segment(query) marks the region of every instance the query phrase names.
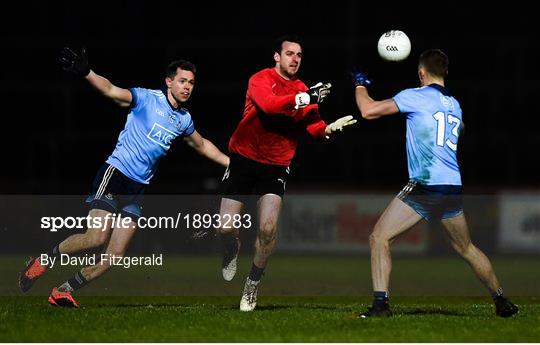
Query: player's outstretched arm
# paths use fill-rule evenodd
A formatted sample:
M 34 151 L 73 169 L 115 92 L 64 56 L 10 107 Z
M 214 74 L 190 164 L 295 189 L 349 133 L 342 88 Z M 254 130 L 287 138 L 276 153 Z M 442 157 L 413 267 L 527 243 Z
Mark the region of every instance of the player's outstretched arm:
M 115 102 L 122 107 L 129 107 L 132 102 L 132 96 L 131 92 L 127 89 L 121 88 L 114 85 L 106 78 L 97 74 L 91 70 L 89 74 L 86 77 L 87 81 L 104 96 L 111 99 Z
M 228 167 L 230 161 L 228 156 L 224 154 L 210 141 L 201 136 L 196 130 L 191 135 L 184 137 L 184 141 L 191 147 L 195 150 L 200 154 L 213 161 L 225 167 Z
M 363 118 L 370 120 L 379 118 L 383 116 L 395 114 L 399 113 L 399 109 L 393 99 L 388 99 L 380 101 L 376 101 L 371 98 L 368 93 L 366 88 L 362 86 L 358 86 L 355 91 L 355 96 L 357 105 L 361 113 Z
M 399 109 L 393 100 L 389 99 L 381 101 L 376 101 L 371 98 L 368 93 L 367 87 L 372 83 L 365 73 L 360 71 L 353 71 L 351 74 L 353 86 L 355 87 L 355 96 L 357 105 L 364 119 L 376 119 L 383 116 L 399 113 Z
M 132 99 L 132 95 L 130 91 L 126 89 L 120 88 L 114 85 L 107 79 L 97 74 L 90 68 L 85 48 L 78 54 L 68 47 L 64 47 L 60 53 L 59 60 L 64 70 L 71 72 L 78 76 L 83 77 L 96 89 L 105 96 L 111 99 L 121 106 L 126 107 L 130 106 Z

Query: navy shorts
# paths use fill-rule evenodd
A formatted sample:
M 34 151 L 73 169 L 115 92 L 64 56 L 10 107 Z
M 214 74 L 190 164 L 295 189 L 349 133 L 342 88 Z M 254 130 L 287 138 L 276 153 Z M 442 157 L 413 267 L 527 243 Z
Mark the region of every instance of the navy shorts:
M 452 218 L 457 216 L 463 213 L 462 189 L 462 185 L 427 185 L 421 184 L 415 181 L 410 181 L 396 197 L 401 200 L 411 207 L 420 215 L 427 220 L 438 220 Z
M 282 197 L 286 189 L 286 183 L 290 173 L 289 166 L 283 166 L 266 164 L 254 161 L 237 154 L 230 154 L 230 163 L 222 179 L 221 190 L 222 195 L 234 200 L 244 202 L 251 196 L 261 196 L 267 194 L 274 194 Z
M 105 162 L 97 173 L 93 183 L 92 193 L 87 197 L 86 202 L 89 204 L 91 209 L 101 209 L 112 213 L 119 214 L 124 217 L 129 217 L 134 220 L 140 218 L 142 214 L 142 198 L 146 185 L 133 180 L 129 178 L 113 166 Z

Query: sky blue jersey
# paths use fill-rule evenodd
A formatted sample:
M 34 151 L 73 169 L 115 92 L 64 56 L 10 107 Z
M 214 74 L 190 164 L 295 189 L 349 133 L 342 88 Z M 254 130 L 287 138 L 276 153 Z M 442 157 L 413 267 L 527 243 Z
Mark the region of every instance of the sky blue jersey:
M 115 167 L 128 177 L 140 183 L 148 184 L 156 171 L 160 159 L 165 156 L 175 138 L 191 135 L 195 130 L 191 116 L 187 110 L 183 108 L 176 109 L 172 107 L 163 91 L 140 88 L 131 88 L 132 99 L 131 110 L 127 117 L 125 127 L 120 134 L 114 151 L 106 161 Z
M 433 84 L 423 87 L 403 90 L 393 98 L 399 110 L 407 116 L 406 125 L 407 129 L 406 136 L 406 144 L 408 163 L 409 179 L 428 185 L 461 185 L 461 178 L 457 158 L 457 149 L 458 139 L 462 126 L 462 110 L 457 100 L 451 96 L 447 89 L 437 84 Z

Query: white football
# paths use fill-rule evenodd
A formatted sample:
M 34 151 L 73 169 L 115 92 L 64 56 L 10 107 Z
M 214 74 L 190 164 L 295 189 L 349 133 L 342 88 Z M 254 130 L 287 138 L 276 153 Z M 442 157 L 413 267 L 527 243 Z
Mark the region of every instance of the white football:
M 409 56 L 411 49 L 411 43 L 408 37 L 404 32 L 397 30 L 391 30 L 384 33 L 379 39 L 377 48 L 379 54 L 384 60 L 391 61 L 400 61 L 405 59 Z

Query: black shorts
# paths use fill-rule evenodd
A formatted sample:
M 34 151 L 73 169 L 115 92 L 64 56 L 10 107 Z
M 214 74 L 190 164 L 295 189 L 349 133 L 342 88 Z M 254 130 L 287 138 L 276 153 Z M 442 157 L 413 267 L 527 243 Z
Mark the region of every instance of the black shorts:
M 397 197 L 415 210 L 419 215 L 428 220 L 438 220 L 452 218 L 463 213 L 462 185 L 427 185 L 421 184 L 415 181 L 410 181 L 397 196 Z
M 105 162 L 98 172 L 94 180 L 91 194 L 87 197 L 86 201 L 90 206 L 91 209 L 99 209 L 122 215 L 124 217 L 129 217 L 135 220 L 141 217 L 142 205 L 141 207 L 142 197 L 146 185 L 133 180 L 129 178 L 113 166 Z
M 290 173 L 290 168 L 286 166 L 273 165 L 260 163 L 236 154 L 230 154 L 230 163 L 223 177 L 221 187 L 222 194 L 232 199 L 245 202 L 246 198 L 253 195 L 260 196 L 267 194 L 274 194 L 280 196 L 284 195 L 286 187 L 286 183 Z

